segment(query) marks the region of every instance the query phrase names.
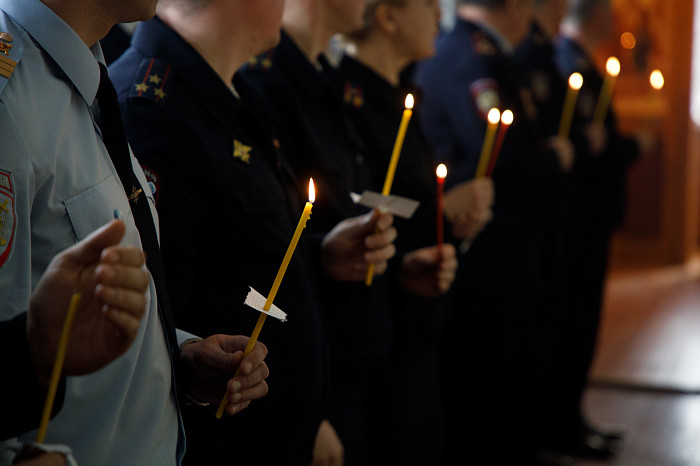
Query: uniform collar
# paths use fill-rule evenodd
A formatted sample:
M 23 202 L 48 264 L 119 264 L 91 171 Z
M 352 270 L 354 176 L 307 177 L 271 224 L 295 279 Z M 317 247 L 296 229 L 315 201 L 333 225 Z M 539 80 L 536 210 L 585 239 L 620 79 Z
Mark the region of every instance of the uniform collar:
M 320 70 L 312 63 L 286 32 L 282 29 L 281 40 L 274 58 L 276 62 L 285 63 L 285 71 L 293 79 L 298 82 L 300 88 L 305 90 L 310 95 L 319 95 L 321 89 L 328 84 L 322 69 Z M 319 63 L 323 66 L 324 60 L 319 59 Z
M 95 98 L 99 84 L 100 76 L 98 61 L 104 62 L 99 42 L 95 44 L 92 48 L 88 48 L 82 40 L 70 26 L 39 0 L 0 0 L 0 8 L 4 11 L 28 33 L 51 57 L 73 84 L 88 105 L 92 104 Z
M 176 79 L 180 80 L 210 112 L 227 122 L 231 121 L 240 102 L 231 91 L 230 86 L 226 85 L 201 55 L 174 30 L 157 16 L 138 27 L 132 39 L 132 47 L 136 48 L 146 57 L 157 57 L 174 65 Z
M 355 82 L 362 87 L 363 93 L 371 94 L 373 100 L 383 102 L 383 106 L 391 108 L 398 106 L 403 110 L 403 101 L 396 98 L 401 91 L 401 86 L 395 87 L 372 69 L 353 57 L 346 54 L 344 55 L 340 66 L 342 74 L 351 82 Z

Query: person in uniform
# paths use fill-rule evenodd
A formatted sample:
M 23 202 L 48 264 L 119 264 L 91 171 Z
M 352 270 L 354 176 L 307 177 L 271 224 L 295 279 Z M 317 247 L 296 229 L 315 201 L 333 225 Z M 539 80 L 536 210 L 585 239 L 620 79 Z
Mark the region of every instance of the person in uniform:
M 178 405 L 177 386 L 213 400 L 220 397 L 226 386 L 241 397 L 229 396 L 228 413 L 241 409 L 251 400 L 262 396 L 267 392 L 264 344 L 243 360 L 242 351 L 249 338 L 221 335 L 192 341 L 192 334 L 176 331 L 164 291 L 164 280 L 159 252 L 153 194 L 144 175 L 129 152 L 113 88 L 104 67 L 98 40 L 117 22 L 145 19 L 154 14 L 155 0 L 129 2 L 84 2 L 79 5 L 62 0 L 48 2 L 1 0 L 0 5 L 0 112 L 2 148 L 0 152 L 1 206 L 9 223 L 3 222 L 0 256 L 0 294 L 4 299 L 0 317 L 7 320 L 26 310 L 32 293 L 53 256 L 114 218 L 115 214 L 123 217 L 127 229 L 122 244 L 144 249 L 150 274 L 146 311 L 136 341 L 124 355 L 100 371 L 85 376 L 67 378 L 63 409 L 52 420 L 45 441 L 70 445 L 78 462 L 85 464 L 178 464 L 184 452 L 184 438 Z M 28 431 L 22 438 L 34 438 L 37 433 Z M 243 374 L 230 378 L 238 366 Z
M 273 116 L 282 156 L 298 178 L 305 179 L 312 176 L 318 183 L 319 200 L 314 208 L 315 222 L 309 225 L 310 233 L 323 236 L 338 222 L 365 212 L 365 208 L 353 203 L 349 194 L 375 188 L 370 182 L 370 173 L 365 163 L 365 151 L 346 115 L 340 90 L 343 81 L 323 54 L 333 34 L 350 32 L 361 27 L 365 1 L 316 0 L 311 2 L 291 0 L 284 5 L 282 40 L 277 47 L 251 60 L 242 72 L 263 94 Z M 378 394 L 385 393 L 388 355 L 392 344 L 392 327 L 387 285 L 391 277 L 375 277 L 370 288 L 363 283 L 367 267 L 359 263 L 355 275 L 334 278 L 326 274 L 322 279 L 322 304 L 328 328 L 332 375 L 329 408 L 329 418 L 344 445 L 344 460 L 346 465 L 372 465 L 381 455 L 376 449 L 384 451 L 383 438 L 385 431 L 385 404 Z
M 179 327 L 204 336 L 223 331 L 252 331 L 259 314 L 243 304 L 250 286 L 263 293 L 269 292 L 301 213 L 300 185 L 280 158 L 261 96 L 235 71 L 250 58 L 279 42 L 283 1 L 256 2 L 217 0 L 206 2 L 164 0 L 159 4 L 156 18 L 139 26 L 130 49 L 110 69 L 117 87 L 131 145 L 152 182 L 157 185 L 157 206 L 160 215 L 165 269 L 169 277 L 169 293 Z M 328 373 L 325 334 L 317 296 L 317 280 L 311 267 L 322 261 L 335 271 L 364 261 L 364 253 L 385 254 L 376 266 L 382 269 L 393 250 L 384 233 L 374 234 L 376 221 L 368 215 L 337 224 L 333 235 L 314 245 L 306 232 L 291 261 L 274 303 L 290 316 L 286 323 L 269 321 L 262 331 L 268 346 L 278 349 L 267 363 L 276 369 L 270 381 L 277 389 L 242 415 L 222 422 L 215 418 L 214 411 L 195 404 L 185 410 L 185 425 L 188 441 L 185 464 L 228 464 L 307 465 L 322 458 L 323 451 L 342 448 L 325 417 Z M 217 268 L 222 263 L 231 264 L 214 276 L 203 271 Z M 315 206 L 308 227 L 317 222 Z M 319 188 L 318 203 L 327 194 Z M 367 240 L 375 245 L 371 248 L 361 246 Z M 391 219 L 384 215 L 381 224 Z
M 538 124 L 537 109 L 512 57 L 513 48 L 527 36 L 533 5 L 531 0 L 463 0 L 458 4 L 456 28 L 440 40 L 435 56 L 418 67 L 417 80 L 423 91 L 422 123 L 427 135 L 435 145 L 438 157 L 446 161 L 453 175 L 447 184 L 459 183 L 474 177 L 486 129 L 486 116 L 491 108 L 510 109 L 515 116 L 494 165 L 493 178 L 495 193 L 493 217 L 460 260 L 455 287 L 455 307 L 449 318 L 442 359 L 445 364 L 443 382 L 447 419 L 447 464 L 455 464 L 469 457 L 479 464 L 523 464 L 535 455 L 536 413 L 542 405 L 536 390 L 543 366 L 539 358 L 542 342 L 538 337 L 547 315 L 544 310 L 549 294 L 544 258 L 548 201 L 552 185 L 573 162 L 573 150 L 568 139 L 556 136 L 546 138 Z M 450 367 L 469 367 L 470 377 L 456 377 Z
M 0 324 L 0 372 L 10 376 L 0 387 L 0 397 L 14 401 L 5 407 L 0 424 L 0 440 L 12 437 L 37 427 L 41 418 L 43 406 L 39 401 L 45 399 L 59 341 L 72 293 L 80 291 L 84 305 L 75 316 L 63 366 L 65 375 L 78 375 L 93 372 L 103 367 L 126 351 L 137 335 L 141 318 L 145 311 L 148 276 L 143 268 L 144 256 L 140 249 L 118 245 L 125 230 L 122 222 L 114 221 L 88 237 L 58 254 L 44 273 L 30 299 L 28 311 Z M 65 388 L 65 377 L 61 377 L 53 410 L 53 416 L 61 409 Z M 82 273 L 84 278 L 78 281 Z
M 425 265 L 434 268 L 443 254 L 456 267 L 455 247 L 448 241 L 440 252 L 436 246 L 436 162 L 430 145 L 421 130 L 419 116 L 421 105 L 420 92 L 402 73 L 409 64 L 431 56 L 434 52 L 433 42 L 438 31 L 440 12 L 438 2 L 419 0 L 391 1 L 369 0 L 366 7 L 363 28 L 346 36 L 347 48 L 339 67 L 344 79 L 343 98 L 349 117 L 366 148 L 366 163 L 370 171 L 372 188 L 381 191 L 404 105 L 405 96 L 409 93 L 417 97 L 392 186 L 392 193 L 420 201 L 420 206 L 410 220 L 396 218 L 396 224 L 399 235 L 396 241 L 399 259 L 393 264 L 410 263 L 414 255 L 425 256 Z M 390 411 L 387 431 L 391 433 L 384 441 L 382 464 L 410 465 L 440 464 L 442 452 L 442 407 L 440 395 L 437 349 L 449 301 L 443 294 L 454 278 L 451 272 L 449 279 L 436 286 L 426 279 L 416 283 L 405 283 L 400 280 L 391 283 L 394 340 L 388 365 L 390 388 L 386 403 Z M 464 186 L 468 193 L 459 189 L 448 191 L 446 205 L 460 207 L 459 212 L 448 209 L 448 217 L 455 221 L 465 219 L 456 229 L 464 229 L 470 218 L 478 220 L 477 232 L 491 216 L 492 184 L 490 179 L 465 181 Z M 478 199 L 485 202 L 469 202 Z
M 591 124 L 595 107 L 602 85 L 603 79 L 591 57 L 597 46 L 611 34 L 610 2 L 606 0 L 570 1 L 555 44 L 555 61 L 561 76 L 567 76 L 576 71 L 583 75 L 583 86 L 579 95 L 577 110 L 583 124 L 588 125 L 587 131 L 603 132 L 591 146 L 599 147 L 582 160 L 575 171 L 574 214 L 569 232 L 571 254 L 568 258 L 566 300 L 572 307 L 572 317 L 563 333 L 568 336 L 558 354 L 561 358 L 558 368 L 555 404 L 558 417 L 555 422 L 558 434 L 554 442 L 559 448 L 578 454 L 601 457 L 608 456 L 618 451 L 621 444 L 621 432 L 604 432 L 590 425 L 581 413 L 581 402 L 595 348 L 599 325 L 610 238 L 614 228 L 622 223 L 625 208 L 626 172 L 639 154 L 649 150 L 652 142 L 648 135 L 642 133 L 635 139 L 623 136 L 617 129 L 614 112 L 609 110 L 602 128 Z

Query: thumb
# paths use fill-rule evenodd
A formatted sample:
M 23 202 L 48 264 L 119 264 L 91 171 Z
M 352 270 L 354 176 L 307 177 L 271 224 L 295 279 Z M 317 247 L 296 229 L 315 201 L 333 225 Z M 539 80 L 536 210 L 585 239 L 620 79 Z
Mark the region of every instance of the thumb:
M 84 239 L 70 248 L 65 253 L 65 259 L 82 264 L 88 264 L 97 261 L 100 257 L 101 252 L 107 247 L 118 244 L 124 236 L 126 229 L 125 224 L 121 221 L 117 220 L 113 220 L 92 233 Z
M 350 232 L 355 236 L 363 237 L 374 232 L 378 217 L 379 219 L 380 213 L 376 210 L 372 210 L 372 211 L 360 216 L 355 217 L 351 219 Z

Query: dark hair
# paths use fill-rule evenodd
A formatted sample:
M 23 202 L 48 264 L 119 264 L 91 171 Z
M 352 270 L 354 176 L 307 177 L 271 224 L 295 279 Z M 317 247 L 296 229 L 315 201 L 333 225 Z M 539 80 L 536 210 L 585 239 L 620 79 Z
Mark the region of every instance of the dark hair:
M 467 4 L 481 6 L 488 8 L 499 8 L 505 5 L 505 0 L 458 0 L 459 5 Z
M 587 22 L 591 17 L 596 7 L 600 5 L 606 6 L 610 4 L 610 0 L 567 0 L 567 12 L 564 19 L 580 24 Z

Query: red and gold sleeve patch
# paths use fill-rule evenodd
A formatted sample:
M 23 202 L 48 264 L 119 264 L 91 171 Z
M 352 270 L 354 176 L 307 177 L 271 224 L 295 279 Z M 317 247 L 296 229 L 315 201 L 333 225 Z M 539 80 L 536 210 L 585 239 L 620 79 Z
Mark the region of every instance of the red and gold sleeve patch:
M 14 189 L 11 172 L 0 170 L 0 268 L 5 264 L 11 252 L 16 229 L 16 215 L 14 201 Z
M 490 78 L 485 78 L 473 82 L 470 86 L 470 91 L 477 110 L 482 119 L 486 121 L 489 111 L 493 108 L 500 108 L 501 100 L 496 81 Z

